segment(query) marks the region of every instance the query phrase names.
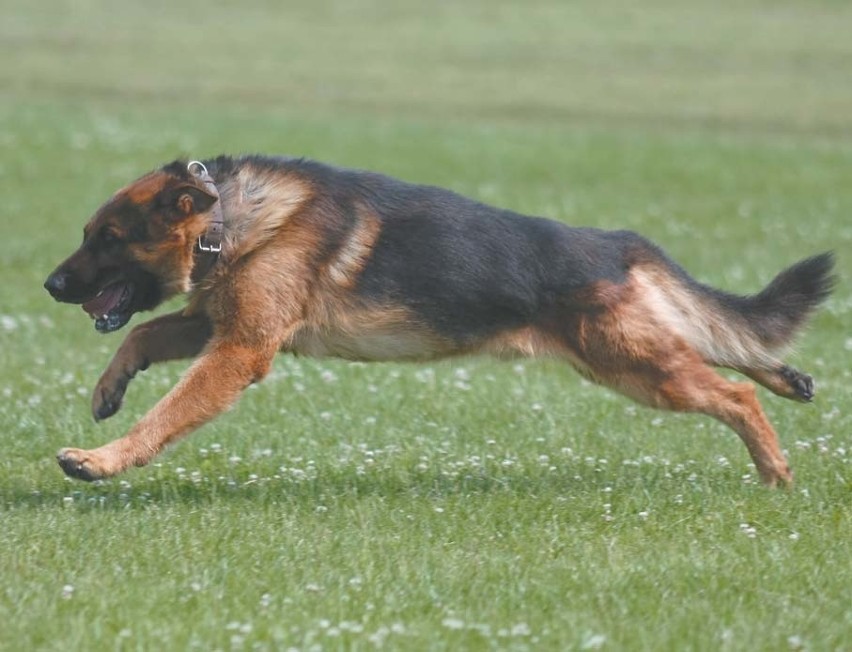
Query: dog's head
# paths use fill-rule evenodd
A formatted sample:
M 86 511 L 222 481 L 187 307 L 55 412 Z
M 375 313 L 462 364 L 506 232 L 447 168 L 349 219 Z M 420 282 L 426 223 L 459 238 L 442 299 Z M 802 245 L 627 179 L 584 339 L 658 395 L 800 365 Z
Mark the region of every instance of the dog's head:
M 199 235 L 205 232 L 207 221 L 203 215 L 218 200 L 199 179 L 187 171 L 186 163 L 176 161 L 141 178 L 119 191 L 99 209 L 86 225 L 82 245 L 52 272 L 44 286 L 57 301 L 79 304 L 94 320 L 96 329 L 104 333 L 114 331 L 125 325 L 136 312 L 152 309 L 166 299 L 191 287 L 190 276 L 193 265 L 194 245 Z

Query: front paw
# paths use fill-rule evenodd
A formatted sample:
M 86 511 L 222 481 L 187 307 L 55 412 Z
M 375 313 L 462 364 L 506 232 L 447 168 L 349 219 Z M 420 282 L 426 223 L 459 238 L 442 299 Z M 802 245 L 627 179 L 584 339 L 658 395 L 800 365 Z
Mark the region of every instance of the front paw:
M 128 376 L 122 376 L 112 381 L 103 376 L 94 390 L 92 401 L 92 413 L 95 421 L 99 421 L 111 417 L 119 411 L 130 377 Z
M 62 448 L 57 455 L 57 461 L 64 472 L 70 477 L 89 482 L 115 475 L 121 469 L 116 469 L 109 461 L 95 451 L 89 451 L 71 448 Z

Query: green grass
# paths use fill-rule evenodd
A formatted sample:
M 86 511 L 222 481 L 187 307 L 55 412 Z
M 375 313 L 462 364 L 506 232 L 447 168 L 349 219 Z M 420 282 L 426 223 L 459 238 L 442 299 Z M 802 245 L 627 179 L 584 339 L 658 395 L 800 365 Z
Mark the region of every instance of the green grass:
M 449 3 L 309 2 L 227 8 L 201 2 L 120 4 L 95 2 L 11 3 L 0 22 L 0 174 L 4 235 L 0 258 L 0 442 L 0 650 L 157 649 L 713 650 L 848 649 L 852 638 L 852 371 L 852 183 L 851 7 L 842 2 L 647 2 L 633 9 L 614 3 Z M 55 304 L 40 287 L 48 271 L 77 245 L 85 218 L 117 187 L 167 159 L 251 151 L 302 155 L 446 186 L 493 204 L 578 224 L 635 229 L 655 239 L 701 280 L 733 291 L 754 292 L 785 264 L 823 249 L 837 250 L 841 284 L 790 360 L 818 378 L 818 400 L 803 407 L 760 393 L 797 473 L 791 492 L 762 489 L 736 435 L 706 418 L 655 413 L 582 381 L 568 368 L 552 362 L 501 363 L 473 358 L 430 365 L 362 365 L 280 357 L 266 382 L 248 391 L 236 408 L 164 454 L 155 465 L 94 486 L 65 480 L 51 456 L 62 445 L 91 447 L 121 435 L 179 376 L 185 365 L 167 365 L 139 375 L 119 416 L 96 426 L 89 417 L 89 393 L 122 336 L 99 337 L 78 308 Z

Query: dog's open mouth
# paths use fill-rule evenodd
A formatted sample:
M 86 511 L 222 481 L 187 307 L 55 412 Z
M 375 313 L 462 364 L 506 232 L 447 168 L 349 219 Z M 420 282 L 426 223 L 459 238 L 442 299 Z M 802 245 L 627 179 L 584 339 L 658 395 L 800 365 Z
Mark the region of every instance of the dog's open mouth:
M 129 308 L 133 294 L 133 286 L 125 281 L 119 281 L 108 286 L 92 299 L 82 304 L 82 308 L 95 320 L 95 327 L 97 331 L 104 333 L 115 331 L 125 325 L 129 320 L 134 312 Z

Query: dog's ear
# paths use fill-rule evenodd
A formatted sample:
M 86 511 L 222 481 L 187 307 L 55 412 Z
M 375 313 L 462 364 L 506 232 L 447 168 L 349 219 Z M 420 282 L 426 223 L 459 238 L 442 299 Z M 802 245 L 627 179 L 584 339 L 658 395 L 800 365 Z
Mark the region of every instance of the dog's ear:
M 217 195 L 204 187 L 190 182 L 186 182 L 167 190 L 164 194 L 164 203 L 170 215 L 177 219 L 182 219 L 197 214 L 206 212 L 218 199 Z
M 212 192 L 206 188 L 197 186 L 193 184 L 188 184 L 177 189 L 177 196 L 176 205 L 180 213 L 186 216 L 206 212 L 218 199 L 218 195 Z

